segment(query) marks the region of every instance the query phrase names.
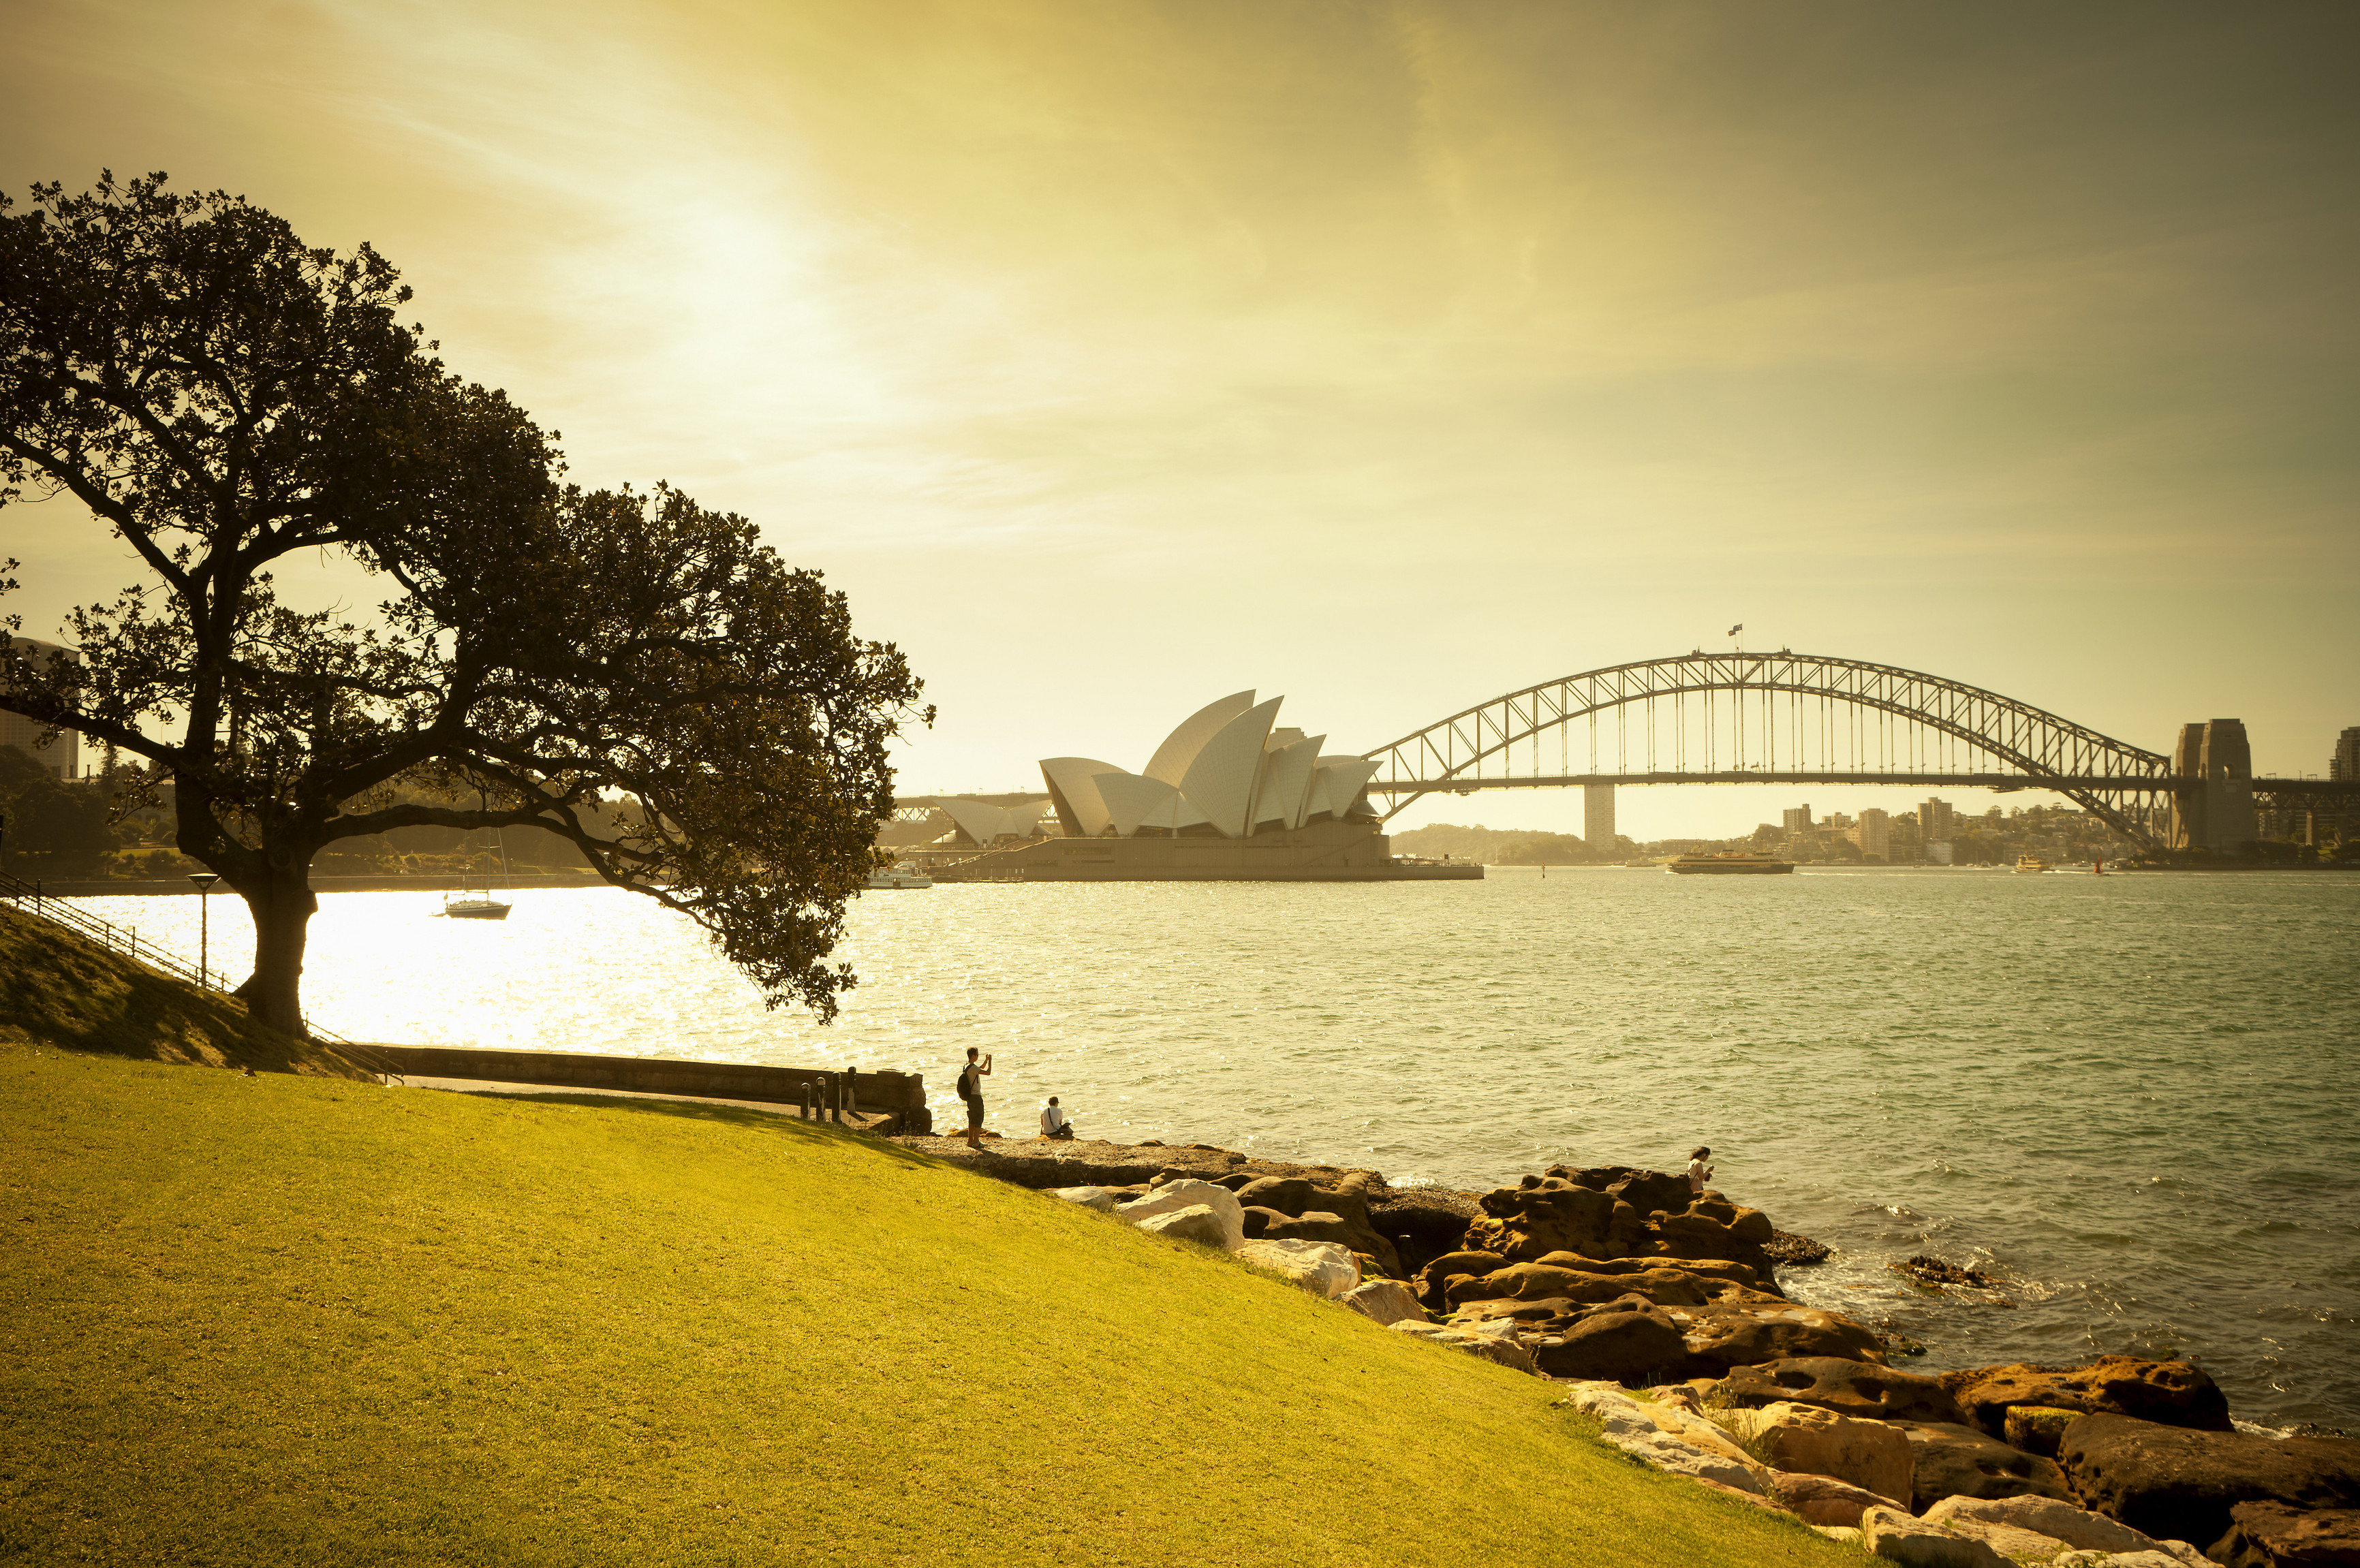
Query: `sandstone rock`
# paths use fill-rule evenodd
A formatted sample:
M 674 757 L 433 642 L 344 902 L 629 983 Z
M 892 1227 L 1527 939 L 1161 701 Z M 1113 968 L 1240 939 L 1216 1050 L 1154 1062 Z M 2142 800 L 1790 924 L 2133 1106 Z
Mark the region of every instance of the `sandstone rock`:
M 1430 1261 L 1419 1274 L 1419 1292 L 1421 1300 L 1430 1310 L 1442 1311 L 1448 1309 L 1447 1290 L 1451 1282 L 1460 1278 L 1480 1278 L 1497 1270 L 1508 1261 L 1501 1254 L 1491 1252 L 1461 1250 L 1443 1254 Z
M 1349 1250 L 1336 1244 L 1265 1238 L 1242 1242 L 1233 1249 L 1244 1260 L 1289 1276 L 1297 1283 L 1330 1299 L 1342 1294 L 1360 1284 L 1359 1269 Z
M 1947 1497 L 1926 1508 L 1924 1516 L 1928 1521 L 1955 1526 L 1966 1520 L 2014 1526 L 2071 1548 L 2111 1553 L 2161 1552 L 2176 1558 L 2175 1547 L 2200 1564 L 2205 1560 L 2186 1542 L 2161 1542 L 2123 1523 L 2061 1500 L 2027 1495 L 2001 1498 L 1980 1499 L 1963 1496 Z
M 1901 1427 L 1912 1444 L 1916 1466 L 1912 1497 L 1913 1506 L 1922 1510 L 1947 1497 L 1997 1498 L 2030 1496 L 2063 1500 L 2069 1497 L 2065 1476 L 2055 1463 L 2011 1447 L 1963 1423 L 1910 1422 Z
M 1332 1242 L 1354 1251 L 1368 1250 L 1357 1244 L 1365 1238 L 1339 1214 L 1328 1211 L 1307 1210 L 1301 1215 L 1290 1217 L 1282 1215 L 1267 1223 L 1262 1235 L 1274 1238 Z
M 1708 1281 L 1718 1281 L 1735 1290 L 1775 1300 L 1783 1300 L 1774 1282 L 1765 1279 L 1750 1265 L 1725 1258 L 1685 1258 L 1667 1260 L 1652 1258 L 1611 1259 L 1590 1258 L 1570 1251 L 1547 1253 L 1535 1262 L 1597 1275 L 1627 1275 L 1653 1269 L 1666 1269 Z
M 2014 1406 L 2040 1406 L 2130 1417 L 2168 1425 L 2213 1431 L 2232 1430 L 2225 1398 L 2207 1373 L 2185 1362 L 2155 1362 L 2116 1355 L 2077 1368 L 2016 1363 L 1944 1374 L 1941 1380 L 1958 1399 L 1967 1420 L 1994 1437 L 2005 1434 L 2005 1410 Z
M 1369 1208 L 1370 1193 L 1382 1187 L 1369 1172 L 1355 1171 L 1344 1175 L 1330 1187 L 1321 1188 L 1311 1178 L 1265 1176 L 1241 1181 L 1229 1179 L 1241 1209 L 1265 1211 L 1241 1223 L 1247 1237 L 1330 1241 L 1371 1257 L 1388 1276 L 1400 1273 L 1400 1259 L 1393 1244 L 1372 1225 Z
M 1120 1205 L 1114 1211 L 1117 1216 L 1133 1225 L 1160 1214 L 1200 1205 L 1209 1208 L 1221 1223 L 1225 1249 L 1235 1250 L 1244 1240 L 1241 1207 L 1235 1194 L 1217 1183 L 1191 1179 L 1169 1181 L 1156 1188 L 1149 1196 Z
M 2066 1551 L 2049 1558 L 2040 1564 L 2040 1568 L 2213 1568 L 2213 1561 L 2191 1550 L 2189 1555 L 2180 1556 L 2161 1551 L 2146 1551 L 2125 1553 L 2109 1553 L 2093 1551 Z
M 1672 1316 L 1684 1329 L 1693 1368 L 1700 1372 L 1725 1372 L 1730 1368 L 1799 1359 L 1828 1359 L 1856 1363 L 1879 1354 L 1874 1332 L 1835 1312 L 1779 1302 L 1733 1301 L 1724 1296 L 1699 1309 L 1674 1310 Z M 1769 1399 L 1792 1397 L 1782 1391 L 1766 1395 Z
M 1720 1417 L 1722 1426 L 1754 1444 L 1759 1457 L 1776 1470 L 1831 1476 L 1885 1498 L 1906 1499 L 1911 1497 L 1914 1463 L 1911 1442 L 1899 1429 L 1876 1421 L 1854 1419 L 1819 1407 L 1782 1401 L 1754 1409 L 1727 1410 Z
M 1262 1177 L 1245 1180 L 1237 1184 L 1237 1198 L 1242 1206 L 1263 1206 L 1287 1217 L 1298 1216 L 1313 1205 L 1317 1192 L 1310 1181 L 1301 1178 Z
M 1401 1321 L 1426 1322 L 1426 1316 L 1413 1292 L 1401 1281 L 1390 1279 L 1365 1280 L 1335 1299 L 1385 1327 Z
M 1941 1521 L 1959 1534 L 1981 1541 L 2011 1561 L 2028 1563 L 2044 1563 L 2069 1549 L 2050 1537 L 2005 1522 L 1964 1517 Z
M 1662 1213 L 1679 1215 L 1688 1208 L 1693 1195 L 1686 1175 L 1638 1170 L 1604 1189 L 1610 1196 L 1628 1203 L 1641 1214 Z
M 1667 1269 L 1652 1269 L 1626 1274 L 1593 1274 L 1536 1262 L 1513 1263 L 1482 1277 L 1460 1280 L 1445 1288 L 1444 1299 L 1456 1306 L 1460 1301 L 1513 1299 L 1529 1301 L 1560 1297 L 1577 1303 L 1599 1304 L 1634 1293 L 1658 1305 L 1700 1306 L 1712 1299 L 1721 1283 Z
M 1659 1376 L 1685 1360 L 1685 1345 L 1680 1330 L 1661 1309 L 1640 1301 L 1627 1310 L 1604 1310 L 1584 1315 L 1563 1331 L 1542 1338 L 1535 1349 L 1539 1369 L 1552 1377 L 1634 1383 Z
M 1100 1213 L 1111 1213 L 1116 1205 L 1116 1197 L 1105 1188 L 1095 1186 L 1077 1186 L 1049 1190 L 1049 1195 L 1087 1207 Z
M 1774 1262 L 1795 1267 L 1813 1266 L 1825 1262 L 1831 1255 L 1831 1248 L 1809 1237 L 1792 1233 L 1774 1231 L 1771 1240 L 1765 1246 L 1765 1250 Z
M 1829 1475 L 1773 1470 L 1764 1476 L 1769 1496 L 1789 1511 L 1816 1527 L 1845 1527 L 1856 1540 L 1860 1519 L 1869 1507 L 1881 1507 L 1907 1512 L 1907 1500 L 1880 1495 Z
M 1531 1354 L 1513 1334 L 1491 1334 L 1405 1320 L 1390 1324 L 1392 1331 L 1457 1348 L 1521 1372 L 1537 1373 Z
M 1685 1440 L 1660 1427 L 1642 1402 L 1607 1383 L 1578 1383 L 1571 1387 L 1564 1405 L 1590 1415 L 1601 1422 L 1604 1440 L 1659 1469 L 1693 1477 L 1717 1481 L 1741 1491 L 1758 1494 L 1764 1489 L 1752 1464 Z
M 1984 1542 L 1962 1535 L 1943 1526 L 1929 1524 L 1895 1508 L 1874 1507 L 1864 1511 L 1862 1520 L 1862 1545 L 1873 1555 L 1919 1568 L 2017 1568 L 2010 1560 Z
M 1527 1187 L 1499 1188 L 1480 1199 L 1485 1216 L 1470 1225 L 1467 1235 L 1470 1245 L 1500 1253 L 1512 1260 L 1534 1260 L 1549 1252 L 1563 1250 L 1595 1257 L 1618 1257 L 1620 1250 L 1607 1247 L 1614 1201 L 1606 1194 L 1552 1178 Z
M 2354 1568 L 2360 1563 L 2360 1511 L 2350 1509 L 2297 1510 L 2274 1501 L 2240 1502 L 2232 1508 L 2233 1528 L 2218 1544 L 2219 1559 L 2228 1568 Z
M 2005 1408 L 2003 1437 L 2009 1444 L 2052 1459 L 2057 1454 L 2064 1428 L 2085 1412 L 2055 1407 L 2016 1405 Z
M 2188 1541 L 2210 1548 L 2231 1531 L 2236 1504 L 2272 1501 L 2299 1510 L 2360 1508 L 2360 1440 L 2312 1437 L 2269 1439 L 2239 1432 L 2201 1431 L 2145 1421 L 2113 1414 L 2092 1414 L 2067 1427 L 2060 1451 L 2063 1466 L 2084 1504 L 2158 1539 Z
M 1684 1404 L 1666 1404 L 1659 1400 L 1641 1400 L 1639 1406 L 1645 1416 L 1659 1431 L 1730 1462 L 1745 1466 L 1755 1475 L 1757 1483 L 1766 1486 L 1770 1472 L 1738 1443 L 1732 1434 Z
M 1961 1418 L 1955 1402 L 1936 1380 L 1855 1360 L 1821 1356 L 1801 1356 L 1736 1367 L 1722 1378 L 1719 1389 L 1728 1404 L 1759 1406 L 1783 1400 L 1812 1405 L 1858 1419 L 1956 1423 Z
M 1863 1543 L 1863 1532 L 1856 1527 L 1816 1525 L 1811 1526 L 1817 1532 L 1840 1544 L 1857 1546 Z
M 1220 1215 L 1208 1205 L 1196 1204 L 1148 1216 L 1138 1222 L 1138 1229 L 1229 1251 L 1231 1233 Z

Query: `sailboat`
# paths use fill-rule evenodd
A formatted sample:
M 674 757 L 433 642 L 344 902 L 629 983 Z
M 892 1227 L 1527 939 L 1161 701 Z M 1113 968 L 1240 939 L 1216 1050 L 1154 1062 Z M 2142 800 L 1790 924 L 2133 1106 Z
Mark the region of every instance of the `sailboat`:
M 504 920 L 511 910 L 511 903 L 494 897 L 487 855 L 482 875 L 463 879 L 461 887 L 445 893 L 440 916 L 474 920 Z M 511 879 L 505 855 L 504 837 L 496 831 L 496 845 L 500 864 L 500 892 L 512 892 Z

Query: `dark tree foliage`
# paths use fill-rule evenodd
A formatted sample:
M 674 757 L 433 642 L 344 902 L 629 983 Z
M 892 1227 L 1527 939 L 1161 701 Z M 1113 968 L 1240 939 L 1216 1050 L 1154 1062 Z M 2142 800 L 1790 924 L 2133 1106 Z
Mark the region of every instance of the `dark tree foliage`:
M 63 780 L 36 758 L 11 746 L 0 746 L 0 870 L 28 877 L 80 873 L 95 868 L 115 844 L 116 836 L 106 797 L 95 784 Z
M 69 620 L 81 661 L 40 660 L 0 645 L 0 705 L 142 758 L 148 792 L 168 780 L 179 845 L 247 900 L 258 932 L 255 972 L 240 991 L 265 1022 L 297 1031 L 311 857 L 338 840 L 411 826 L 545 826 L 574 842 L 605 878 L 693 917 L 776 1004 L 799 1001 L 828 1018 L 854 975 L 827 960 L 892 801 L 886 745 L 916 711 L 919 685 L 894 648 L 856 638 L 845 598 L 759 545 L 754 526 L 660 485 L 650 494 L 561 486 L 550 441 L 502 395 L 453 377 L 396 312 L 410 293 L 368 246 L 346 256 L 304 246 L 285 222 L 237 197 L 169 193 L 162 174 L 118 184 L 110 175 L 87 195 L 42 185 L 21 213 L 0 197 L 0 506 L 33 488 L 72 495 L 139 556 L 148 578 Z M 290 554 L 345 555 L 391 585 L 366 626 L 282 604 L 269 568 Z

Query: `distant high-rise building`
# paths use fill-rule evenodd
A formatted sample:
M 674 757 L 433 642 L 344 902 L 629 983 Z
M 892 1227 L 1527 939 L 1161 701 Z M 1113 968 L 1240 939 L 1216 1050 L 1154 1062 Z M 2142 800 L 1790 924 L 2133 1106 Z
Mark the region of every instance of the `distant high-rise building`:
M 1921 803 L 1918 816 L 1923 840 L 1928 843 L 1950 841 L 1955 836 L 1956 813 L 1952 806 L 1938 798 L 1929 798 Z
M 11 713 L 0 712 L 0 745 L 17 748 L 41 767 L 66 779 L 80 777 L 79 735 L 75 731 L 64 730 L 48 748 L 37 749 L 37 740 L 46 728 L 37 721 Z M 79 662 L 79 653 L 58 645 L 27 638 L 10 638 L 16 651 L 45 663 L 50 656 L 62 651 L 73 662 Z
M 1890 821 L 1888 813 L 1881 810 L 1870 808 L 1861 811 L 1857 823 L 1852 833 L 1852 839 L 1861 850 L 1863 857 L 1885 858 L 1889 848 Z
M 1786 810 L 1782 814 L 1782 826 L 1789 833 L 1808 831 L 1813 827 L 1813 820 L 1810 809 L 1807 803 L 1797 808 Z
M 1614 786 L 1611 784 L 1591 784 L 1585 786 L 1583 841 L 1587 845 L 1601 854 L 1611 853 L 1615 846 L 1616 837 Z
M 2338 780 L 2360 780 L 2360 726 L 2349 726 L 2342 731 L 2329 766 L 2329 779 Z

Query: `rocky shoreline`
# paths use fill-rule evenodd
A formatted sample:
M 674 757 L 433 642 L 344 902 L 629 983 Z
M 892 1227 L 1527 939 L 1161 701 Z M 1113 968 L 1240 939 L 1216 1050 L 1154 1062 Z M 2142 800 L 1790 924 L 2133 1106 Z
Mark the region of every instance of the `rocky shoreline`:
M 1712 1191 L 1692 1195 L 1685 1177 L 1625 1166 L 1556 1167 L 1484 1193 L 1391 1186 L 1377 1171 L 1266 1160 L 1205 1145 L 1142 1144 L 904 1138 L 895 1141 L 962 1166 L 1269 1267 L 1386 1325 L 1568 1385 L 1566 1403 L 1598 1421 L 1602 1439 L 1648 1463 L 1903 1563 L 2074 1568 L 2308 1568 L 2360 1563 L 2360 1440 L 2238 1432 L 2221 1389 L 2193 1364 L 2106 1356 L 2081 1367 L 2011 1363 L 1925 1377 L 1894 1367 L 1891 1358 L 1923 1349 L 1841 1314 L 1789 1301 L 1775 1270 L 1823 1261 L 1829 1250 Z M 1895 1265 L 1918 1278 L 1989 1284 L 1935 1258 Z

